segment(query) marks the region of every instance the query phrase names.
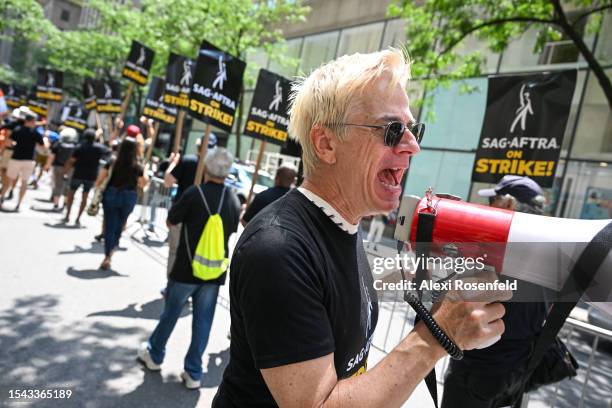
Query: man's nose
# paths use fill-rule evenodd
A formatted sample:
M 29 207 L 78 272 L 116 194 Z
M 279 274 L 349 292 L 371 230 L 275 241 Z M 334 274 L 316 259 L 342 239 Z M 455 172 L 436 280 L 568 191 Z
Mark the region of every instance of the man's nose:
M 398 154 L 405 154 L 414 155 L 420 152 L 420 147 L 417 142 L 416 138 L 408 128 L 404 132 L 403 136 L 399 144 L 394 147 L 394 153 Z

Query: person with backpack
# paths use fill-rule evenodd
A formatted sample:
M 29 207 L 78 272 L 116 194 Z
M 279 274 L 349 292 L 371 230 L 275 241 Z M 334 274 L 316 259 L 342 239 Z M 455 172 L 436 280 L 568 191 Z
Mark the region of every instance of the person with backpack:
M 180 376 L 188 389 L 200 388 L 202 375 L 202 356 L 207 344 L 215 310 L 219 286 L 225 283 L 228 260 L 228 241 L 231 234 L 237 231 L 241 207 L 239 200 L 233 191 L 224 185 L 224 181 L 230 170 L 233 162 L 233 157 L 226 149 L 220 147 L 208 152 L 205 161 L 204 183 L 189 187 L 174 204 L 170 210 L 167 221 L 168 225 L 176 225 L 182 223 L 176 259 L 172 267 L 166 290 L 164 310 L 156 327 L 147 342 L 143 343 L 138 351 L 138 358 L 150 370 L 159 371 L 164 358 L 166 344 L 187 301 L 191 297 L 193 310 L 192 339 L 184 361 L 184 371 Z
M 63 211 L 59 206 L 59 201 L 62 195 L 66 196 L 68 188 L 68 183 L 71 178 L 73 170 L 72 168 L 66 171 L 65 166 L 66 162 L 71 158 L 72 154 L 76 147 L 76 143 L 78 139 L 78 135 L 76 130 L 72 128 L 65 128 L 60 133 L 60 140 L 53 144 L 51 148 L 51 153 L 48 160 L 51 164 L 53 185 L 52 195 L 53 211 Z

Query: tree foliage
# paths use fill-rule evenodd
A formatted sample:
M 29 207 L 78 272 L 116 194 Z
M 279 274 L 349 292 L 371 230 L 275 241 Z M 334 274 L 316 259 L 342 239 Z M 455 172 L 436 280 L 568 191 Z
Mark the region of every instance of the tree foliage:
M 500 54 L 508 45 L 529 29 L 536 29 L 538 33 L 534 51 L 539 52 L 547 42 L 567 39 L 572 41 L 593 72 L 603 89 L 612 111 L 612 85 L 601 65 L 583 39 L 584 31 L 595 32 L 599 30 L 604 12 L 612 8 L 612 0 L 567 0 L 562 5 L 560 0 L 393 0 L 388 11 L 391 16 L 400 17 L 405 20 L 408 43 L 407 47 L 413 62 L 413 76 L 424 79 L 425 86 L 428 90 L 452 80 L 480 75 L 485 59 L 480 51 L 465 53 L 459 49 L 465 42 L 474 38 L 485 43 L 489 50 Z

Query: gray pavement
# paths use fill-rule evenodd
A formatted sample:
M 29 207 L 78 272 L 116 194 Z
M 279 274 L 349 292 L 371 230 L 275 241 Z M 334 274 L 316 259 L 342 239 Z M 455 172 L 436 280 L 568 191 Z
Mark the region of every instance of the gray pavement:
M 165 284 L 165 233 L 160 232 L 161 237 L 151 236 L 147 241 L 139 224 L 130 219 L 120 245 L 124 249 L 114 255 L 112 271 L 103 271 L 96 269 L 103 259 L 103 246 L 92 238 L 100 229 L 100 219 L 83 215 L 81 228 L 59 224 L 61 215 L 49 212 L 52 204 L 40 201 L 50 196 L 44 182 L 40 189 L 29 191 L 20 213 L 0 212 L 0 272 L 2 292 L 0 299 L 0 406 L 24 406 L 21 402 L 11 401 L 8 393 L 10 389 L 55 390 L 72 390 L 71 399 L 35 400 L 25 406 L 98 407 L 209 407 L 229 355 L 229 310 L 222 297 L 217 308 L 210 341 L 204 359 L 205 374 L 202 388 L 197 391 L 186 390 L 181 384 L 179 378 L 190 337 L 190 312 L 186 308 L 168 344 L 168 354 L 161 373 L 146 372 L 135 359 L 137 347 L 153 330 L 163 305 L 159 291 Z M 13 209 L 14 201 L 4 206 Z

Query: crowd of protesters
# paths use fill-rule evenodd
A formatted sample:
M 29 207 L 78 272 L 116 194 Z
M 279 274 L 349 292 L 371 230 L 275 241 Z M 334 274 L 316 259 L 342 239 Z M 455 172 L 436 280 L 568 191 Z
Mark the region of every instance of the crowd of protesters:
M 189 390 L 201 387 L 202 359 L 208 341 L 220 286 L 225 283 L 229 269 L 229 240 L 241 223 L 246 227 L 232 253 L 230 292 L 231 333 L 230 359 L 214 402 L 213 407 L 256 406 L 310 406 L 337 405 L 400 406 L 449 350 L 448 344 L 466 352 L 464 362 L 452 362 L 443 407 L 468 406 L 496 407 L 520 402 L 525 375 L 524 365 L 544 320 L 544 304 L 536 303 L 507 307 L 508 293 L 495 293 L 482 302 L 441 302 L 433 315 L 448 341 L 437 338 L 423 322 L 415 323 L 414 329 L 374 368 L 366 371 L 368 354 L 378 318 L 378 300 L 358 223 L 366 216 L 391 213 L 398 206 L 402 177 L 411 156 L 418 154 L 425 127 L 413 118 L 406 93 L 407 63 L 401 52 L 390 50 L 377 53 L 344 57 L 318 68 L 310 77 L 294 86 L 290 130 L 299 140 L 303 150 L 304 182 L 295 190 L 296 170 L 282 165 L 277 172 L 274 187 L 260 193 L 246 209 L 226 182 L 235 158 L 223 147 L 209 148 L 205 158 L 176 152 L 150 171 L 162 177 L 166 187 L 178 185 L 167 219 L 169 251 L 163 312 L 149 338 L 138 348 L 137 357 L 148 370 L 161 370 L 168 341 L 185 305 L 191 300 L 193 313 L 191 342 L 185 356 L 181 379 Z M 50 133 L 28 108 L 18 109 L 2 127 L 2 189 L 0 204 L 19 179 L 21 183 L 15 211 L 19 209 L 36 165 L 36 146 L 48 152 L 42 171 L 53 165 L 53 206 L 60 212 L 61 195 L 66 194 L 64 222 L 69 223 L 76 190 L 83 189 L 75 224 L 79 224 L 93 186 L 98 190 L 89 206 L 103 205 L 104 258 L 99 268 L 108 269 L 127 220 L 136 203 L 139 189 L 147 185 L 149 169 L 145 159 L 145 141 L 139 126 L 117 123 L 107 146 L 96 141 L 101 135 L 89 128 L 77 139 L 73 131 L 60 128 L 58 140 L 50 142 Z M 488 195 L 492 206 L 540 214 L 543 195 L 540 187 L 521 178 L 504 180 Z M 472 386 L 468 378 L 487 379 L 497 367 L 505 367 L 506 375 L 496 384 Z M 385 225 L 376 218 L 369 238 L 379 242 Z M 502 337 L 494 354 L 478 348 Z M 194 184 L 200 159 L 205 159 L 203 179 Z M 369 124 L 374 118 L 391 118 L 387 125 Z M 346 116 L 347 124 L 333 121 Z M 152 123 L 143 121 L 148 134 Z M 507 323 L 511 327 L 502 338 Z M 354 101 L 349 110 L 346 101 Z M 478 392 L 488 395 L 473 397 Z
M 224 148 L 216 147 L 216 136 L 210 134 L 202 183 L 194 186 L 199 156 L 172 152 L 166 159 L 153 158 L 148 165 L 145 160 L 145 139 L 138 125 L 125 126 L 121 120 L 117 120 L 108 140 L 104 139 L 102 129 L 95 130 L 90 128 L 80 132 L 72 128 L 54 126 L 59 133 L 49 130 L 50 126 L 26 106 L 13 110 L 0 127 L 0 174 L 2 181 L 0 210 L 18 212 L 28 188 L 37 188 L 42 176 L 48 171 L 52 189 L 49 201 L 53 206 L 51 211 L 64 214 L 60 223 L 80 226 L 83 212 L 97 216 L 97 207 L 101 205 L 103 212 L 100 234 L 95 236 L 96 240 L 104 243 L 104 258 L 98 268 L 108 270 L 129 216 L 136 205 L 139 192 L 146 188 L 155 190 L 163 187 L 158 183 L 149 183 L 149 174 L 159 179 L 168 190 L 176 185 L 167 217 L 169 252 L 167 268 L 167 285 L 162 291 L 166 303 L 159 321 L 149 339 L 139 348 L 138 357 L 149 369 L 159 370 L 165 354 L 165 346 L 186 303 L 190 300 L 193 311 L 192 341 L 186 354 L 182 379 L 186 387 L 192 389 L 199 387 L 202 374 L 202 356 L 206 347 L 213 319 L 219 286 L 225 283 L 227 274 L 224 268 L 216 279 L 202 280 L 192 274 L 192 264 L 198 256 L 198 245 L 209 218 L 217 214 L 221 216 L 223 249 L 224 255 L 229 253 L 228 243 L 231 235 L 237 231 L 242 216 L 243 226 L 265 207 L 288 192 L 294 185 L 298 173 L 292 166 L 282 165 L 277 172 L 274 186 L 258 195 L 250 206 L 243 205 L 231 186 L 225 183 L 235 158 Z M 145 133 L 150 136 L 154 130 L 151 121 L 141 118 Z M 10 210 L 8 204 L 18 184 L 19 192 L 16 205 Z M 81 193 L 76 217 L 72 218 L 75 197 L 80 189 Z M 155 206 L 152 205 L 150 230 L 154 228 Z M 199 153 L 202 138 L 196 142 Z M 41 169 L 35 174 L 37 163 Z

